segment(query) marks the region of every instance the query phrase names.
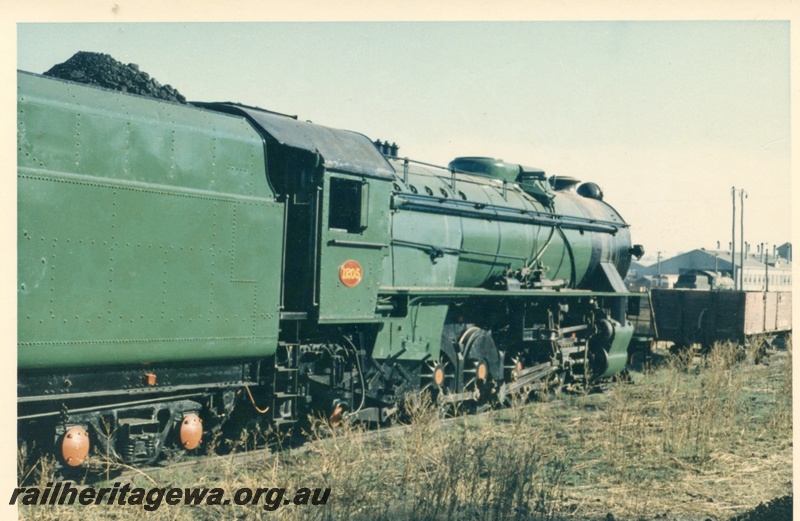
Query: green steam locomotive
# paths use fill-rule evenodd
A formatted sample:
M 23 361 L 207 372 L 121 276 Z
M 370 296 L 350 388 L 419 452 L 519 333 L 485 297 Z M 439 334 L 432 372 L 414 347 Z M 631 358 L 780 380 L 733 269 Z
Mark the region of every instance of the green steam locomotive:
M 323 127 L 262 109 L 231 103 L 176 104 L 22 72 L 18 77 L 18 421 L 20 442 L 56 455 L 65 468 L 83 466 L 93 450 L 130 464 L 147 464 L 170 452 L 197 451 L 216 431 L 233 432 L 255 422 L 267 427 L 290 428 L 311 414 L 323 414 L 335 424 L 345 419 L 384 423 L 397 414 L 409 393 L 427 392 L 442 407 L 483 408 L 509 400 L 517 394 L 610 377 L 624 370 L 632 329 L 625 319 L 627 291 L 622 281 L 632 258 L 644 252 L 631 244 L 629 226 L 603 198 L 598 186 L 568 178 L 547 178 L 543 171 L 488 158 L 458 158 L 445 168 L 396 157 L 397 148 L 351 132 Z

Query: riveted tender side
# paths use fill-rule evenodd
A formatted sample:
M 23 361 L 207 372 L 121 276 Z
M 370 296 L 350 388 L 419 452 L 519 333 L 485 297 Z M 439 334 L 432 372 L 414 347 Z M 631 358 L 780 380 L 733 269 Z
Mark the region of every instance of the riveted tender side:
M 267 182 L 265 150 L 260 136 L 244 120 L 197 109 L 68 84 L 21 73 L 19 80 L 18 224 L 19 234 L 19 369 L 47 368 L 269 356 L 274 353 L 278 331 L 278 301 L 281 235 L 283 212 Z
M 267 181 L 265 148 L 262 137 L 242 118 L 22 73 L 18 74 L 18 391 L 23 431 L 48 431 L 58 441 L 74 425 L 85 429 L 94 445 L 107 424 L 118 433 L 114 452 L 128 461 L 150 460 L 178 438 L 174 434 L 185 415 L 203 417 L 208 430 L 229 413 L 240 385 L 259 383 L 259 363 L 275 354 L 278 343 L 282 229 L 284 213 Z

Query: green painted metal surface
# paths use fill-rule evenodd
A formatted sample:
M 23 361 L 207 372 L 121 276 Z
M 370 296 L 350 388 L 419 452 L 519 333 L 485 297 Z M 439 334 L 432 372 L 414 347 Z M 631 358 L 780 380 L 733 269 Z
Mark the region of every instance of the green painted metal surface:
M 439 357 L 441 334 L 449 306 L 456 301 L 560 299 L 625 295 L 591 285 L 602 262 L 622 270 L 629 245 L 627 226 L 611 207 L 602 202 L 550 190 L 537 172 L 522 186 L 513 181 L 519 166 L 492 162 L 490 175 L 459 173 L 419 164 L 388 163 L 351 133 L 329 130 L 238 106 L 207 105 L 234 115 L 150 100 L 25 74 L 19 74 L 18 243 L 19 368 L 86 366 L 272 356 L 279 333 L 285 200 L 291 197 L 295 216 L 310 216 L 292 229 L 288 241 L 306 241 L 291 259 L 293 280 L 303 284 L 302 298 L 293 298 L 291 311 L 304 313 L 321 324 L 376 324 L 378 332 L 373 357 L 418 360 Z M 490 289 L 494 282 L 523 267 L 542 268 L 547 279 L 565 281 L 566 290 Z M 265 140 L 290 167 L 278 177 L 286 186 L 308 186 L 277 201 L 267 179 Z M 622 370 L 631 330 L 618 327 L 609 355 L 609 375 Z M 352 145 L 359 151 L 354 161 L 348 150 Z M 297 290 L 288 283 L 285 292 Z
M 501 160 L 488 157 L 460 157 L 452 160 L 449 166 L 458 170 L 470 172 L 511 182 L 515 181 L 520 172 L 519 166 L 514 164 L 508 164 Z
M 545 202 L 527 193 L 517 184 L 490 177 L 461 173 L 455 174 L 440 168 L 412 165 L 404 171 L 395 163 L 398 173 L 394 188 L 392 254 L 394 258 L 394 274 L 390 281 L 397 286 L 427 286 L 479 287 L 525 266 L 542 268 L 547 279 L 565 281 L 568 288 L 587 287 L 601 262 L 611 262 L 624 271 L 630 242 L 627 226 L 613 209 L 604 203 L 572 194 L 549 192 Z
M 501 291 L 478 288 L 456 288 L 432 287 L 426 288 L 404 287 L 386 287 L 381 289 L 381 295 L 407 295 L 417 297 L 446 297 L 454 299 L 463 299 L 471 297 L 490 300 L 503 299 L 569 299 L 585 297 L 625 297 L 637 294 L 632 293 L 600 292 L 585 290 L 505 290 Z
M 18 368 L 85 366 L 270 356 L 276 348 L 278 331 L 283 209 L 275 200 L 266 180 L 263 140 L 243 119 L 20 73 L 18 81 Z
M 420 359 L 439 356 L 438 348 L 424 349 L 397 328 L 413 327 L 414 333 L 424 338 L 433 337 L 441 332 L 445 315 L 434 303 L 440 298 L 449 298 L 451 303 L 467 297 L 485 298 L 487 303 L 502 298 L 530 300 L 544 298 L 568 299 L 591 295 L 621 297 L 620 292 L 594 287 L 602 262 L 623 266 L 630 245 L 627 226 L 613 209 L 604 203 L 575 195 L 549 191 L 538 173 L 535 195 L 525 191 L 509 177 L 521 167 L 493 162 L 489 174 L 456 173 L 432 166 L 395 161 L 396 178 L 393 184 L 391 258 L 384 258 L 383 269 L 392 271 L 382 275 L 380 296 L 404 294 L 421 298 L 427 305 L 410 306 L 406 320 L 385 323 L 377 339 L 374 357 Z M 566 290 L 506 290 L 490 289 L 492 282 L 526 266 L 544 269 L 546 279 L 563 281 Z M 627 347 L 626 330 L 622 328 L 616 348 Z M 619 353 L 613 351 L 610 361 L 613 370 L 619 371 Z
M 399 210 L 395 209 L 391 214 L 392 224 L 392 246 L 391 250 L 393 262 L 390 272 L 386 274 L 384 286 L 435 287 L 452 287 L 457 285 L 456 274 L 459 263 L 459 253 L 464 235 L 461 218 L 457 216 Z M 406 185 L 399 178 L 394 185 L 406 191 L 414 190 L 425 195 L 429 191 L 442 197 L 453 198 L 454 194 L 445 180 L 437 176 L 418 171 L 410 173 Z
M 324 182 L 320 237 L 318 298 L 320 322 L 359 321 L 374 321 L 378 290 L 380 286 L 385 258 L 389 255 L 390 223 L 388 205 L 391 183 L 385 180 L 373 179 L 341 174 L 326 174 Z M 338 194 L 331 191 L 332 182 L 341 187 Z
M 439 360 L 441 335 L 449 305 L 446 301 L 427 300 L 409 306 L 409 312 L 406 317 L 399 319 L 387 320 L 378 334 L 373 355 L 374 359 L 385 359 L 391 357 L 398 360 L 417 360 L 430 359 Z
M 624 325 L 616 325 L 611 347 L 608 352 L 608 368 L 601 377 L 610 377 L 619 373 L 625 369 L 627 363 L 628 351 L 628 347 L 632 339 L 634 330 L 633 325 L 628 323 Z
M 569 281 L 573 287 L 581 284 L 592 267 L 592 241 L 604 234 L 593 232 L 586 232 L 582 233 L 578 230 L 553 230 L 553 238 L 541 257 L 541 262 L 546 268 L 547 277 L 553 280 L 559 279 Z M 557 213 L 567 215 L 582 215 L 581 205 L 585 202 L 583 198 L 576 200 L 560 194 L 552 199 Z

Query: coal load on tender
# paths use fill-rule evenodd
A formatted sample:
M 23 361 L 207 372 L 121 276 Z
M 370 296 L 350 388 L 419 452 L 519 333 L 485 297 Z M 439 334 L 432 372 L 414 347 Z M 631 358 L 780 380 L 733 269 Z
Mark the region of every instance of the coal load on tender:
M 126 65 L 116 60 L 107 54 L 80 51 L 64 62 L 54 66 L 43 75 L 86 84 L 95 85 L 106 88 L 185 104 L 187 99 L 170 85 L 162 85 L 145 72 L 139 70 L 138 65 L 132 64 Z

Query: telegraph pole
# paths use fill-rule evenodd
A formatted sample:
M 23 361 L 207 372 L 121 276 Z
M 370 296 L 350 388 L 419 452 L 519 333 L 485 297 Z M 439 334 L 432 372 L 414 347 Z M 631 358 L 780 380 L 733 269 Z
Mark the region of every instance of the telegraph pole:
M 731 252 L 731 266 L 732 272 L 731 274 L 734 281 L 734 290 L 738 289 L 738 280 L 735 267 L 735 231 L 736 209 L 735 205 L 736 199 L 735 197 L 736 193 L 735 185 L 731 188 L 732 204 L 732 229 Z
M 744 289 L 743 285 L 744 279 L 743 275 L 744 271 L 744 225 L 744 200 L 747 196 L 747 193 L 742 189 L 740 192 L 740 204 L 741 208 L 740 219 L 740 262 L 739 285 L 739 289 Z

